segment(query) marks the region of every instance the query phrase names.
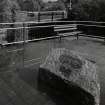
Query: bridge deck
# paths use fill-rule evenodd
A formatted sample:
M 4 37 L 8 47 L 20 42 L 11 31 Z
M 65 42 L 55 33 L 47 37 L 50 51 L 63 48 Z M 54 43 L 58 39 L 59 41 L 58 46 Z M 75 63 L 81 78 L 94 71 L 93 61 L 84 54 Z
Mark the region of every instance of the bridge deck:
M 8 71 L 10 70 L 0 72 L 0 105 L 61 105 L 62 102 L 62 105 L 70 105 L 71 103 L 64 100 L 60 97 L 59 98 L 50 96 L 40 91 L 37 76 L 38 78 L 38 68 L 43 59 L 39 59 L 39 61 L 34 61 L 34 62 L 32 66 L 31 64 L 33 61 L 27 62 L 24 69 L 19 69 Z M 104 105 L 105 103 L 105 99 L 104 101 L 105 95 L 105 81 L 104 83 L 105 75 L 105 46 L 101 40 L 97 40 L 89 38 L 80 38 L 79 40 L 71 39 L 73 38 L 68 38 L 66 37 L 60 41 L 57 39 L 50 40 L 46 40 L 39 42 L 33 42 L 25 45 L 25 52 L 24 56 L 27 61 L 27 59 L 30 60 L 36 58 L 45 58 L 48 53 L 52 48 L 65 47 L 72 50 L 79 51 L 80 53 L 84 53 L 84 57 L 88 57 L 96 62 L 99 67 L 98 66 L 98 71 L 101 84 L 101 104 L 99 105 Z M 71 105 L 76 105 L 74 104 L 73 104 Z M 30 66 L 27 66 L 28 65 Z

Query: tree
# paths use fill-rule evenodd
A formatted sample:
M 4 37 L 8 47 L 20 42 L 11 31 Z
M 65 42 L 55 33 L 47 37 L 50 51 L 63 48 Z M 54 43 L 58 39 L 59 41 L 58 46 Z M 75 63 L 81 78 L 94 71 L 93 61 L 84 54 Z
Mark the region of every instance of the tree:
M 0 5 L 0 12 L 3 17 L 4 18 L 0 19 L 2 22 L 14 22 L 15 21 L 15 17 L 17 10 L 21 9 L 20 8 L 17 2 L 17 0 L 1 0 Z
M 49 1 L 47 2 L 46 2 L 44 7 L 43 10 L 46 11 L 52 11 L 63 10 L 63 8 L 60 2 L 58 1 L 53 2 Z
M 20 8 L 18 4 L 17 0 L 5 0 L 5 2 L 3 6 L 3 11 L 4 9 L 3 14 L 6 16 L 3 18 L 3 22 L 9 22 L 14 23 L 16 20 L 16 15 L 18 10 L 20 10 Z M 13 42 L 15 40 L 15 36 L 16 32 L 15 30 L 9 30 L 7 33 L 6 40 L 9 42 Z M 11 26 L 11 28 L 15 27 L 15 24 L 11 24 L 10 28 Z
M 65 7 L 66 12 L 67 10 L 67 17 L 72 20 L 74 19 L 77 20 L 88 20 L 93 21 L 91 20 L 96 21 L 105 21 L 105 13 L 104 15 L 105 9 L 105 0 L 72 0 L 72 8 L 71 12 L 69 8 L 70 0 L 58 0 L 61 1 L 61 2 Z
M 73 5 L 73 12 L 76 14 L 75 17 L 77 20 L 83 20 L 98 21 L 105 21 L 105 13 L 104 15 L 105 9 L 105 1 L 103 0 L 79 0 L 79 2 L 77 4 Z
M 43 1 L 39 0 L 32 0 L 32 2 L 34 6 L 34 9 L 37 4 L 38 10 L 39 12 L 41 9 L 41 2 Z
M 67 14 L 67 17 L 70 21 L 71 20 L 74 18 L 73 15 L 72 8 L 72 4 L 77 3 L 79 1 L 77 0 L 58 0 L 62 3 L 63 3 L 64 6 Z
M 20 6 L 22 11 L 38 11 L 42 10 L 42 9 L 44 5 L 43 6 L 43 1 L 41 0 L 18 0 L 18 2 Z

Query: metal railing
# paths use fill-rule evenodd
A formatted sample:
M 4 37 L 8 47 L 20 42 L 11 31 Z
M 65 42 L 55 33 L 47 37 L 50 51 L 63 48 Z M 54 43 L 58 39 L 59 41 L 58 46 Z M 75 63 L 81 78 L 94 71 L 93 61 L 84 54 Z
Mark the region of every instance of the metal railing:
M 28 40 L 31 41 L 28 37 L 28 33 L 29 29 L 39 28 L 43 27 L 42 28 L 50 26 L 55 27 L 58 25 L 60 25 L 65 24 L 63 25 L 70 24 L 75 24 L 77 25 L 79 30 L 84 31 L 84 30 L 82 30 L 85 26 L 85 31 L 87 29 L 88 29 L 87 32 L 90 32 L 91 35 L 91 33 L 90 28 L 98 33 L 99 32 L 100 32 L 100 35 L 96 35 L 99 37 L 101 37 L 101 34 L 103 34 L 102 36 L 104 37 L 105 36 L 104 34 L 105 26 L 105 22 L 101 22 L 89 21 L 61 21 L 45 22 L 36 22 L 30 21 L 32 22 L 23 22 L 7 23 L 0 23 L 0 44 L 2 44 L 2 45 L 7 43 L 8 44 L 24 43 L 23 42 L 25 38 L 25 42 L 28 42 Z M 12 37 L 11 40 L 7 42 L 6 38 L 4 37 L 10 37 L 8 38 Z M 34 41 L 36 40 L 38 41 L 40 39 L 47 39 L 45 38 L 41 38 L 37 39 L 33 39 Z M 99 31 L 96 31 L 98 30 L 99 28 Z M 82 25 L 82 29 L 81 27 Z M 96 28 L 97 30 L 95 30 Z M 25 37 L 24 35 L 25 33 Z M 13 34 L 15 35 L 12 35 Z
M 40 22 L 43 21 L 48 21 L 46 22 L 50 21 L 53 21 L 58 19 L 62 19 L 66 18 L 66 12 L 64 11 L 50 11 L 36 12 L 29 12 L 23 11 L 23 13 L 27 13 L 27 16 L 30 17 L 29 22 L 30 20 L 33 21 L 31 20 Z
M 40 23 L 34 22 L 27 22 L 5 23 L 1 23 L 0 25 L 1 27 L 0 32 L 0 36 L 7 35 L 5 36 L 9 36 L 10 34 L 11 38 L 13 38 L 15 35 L 15 39 L 12 39 L 13 40 L 9 42 L 5 41 L 3 42 L 2 40 L 0 47 L 0 72 L 2 72 L 7 71 L 7 72 L 12 70 L 21 69 L 25 67 L 31 66 L 37 63 L 40 63 L 45 57 L 48 53 L 53 47 L 51 41 L 57 40 L 55 39 L 60 37 L 58 36 L 47 37 L 41 38 L 35 38 L 31 40 L 28 39 L 28 31 L 31 29 L 38 27 L 54 26 L 62 24 L 74 24 L 86 26 L 90 27 L 92 26 L 101 28 L 105 28 L 104 24 L 105 24 L 104 22 L 95 22 L 83 21 L 85 22 L 77 21 L 52 21 L 54 22 L 48 23 L 50 24 L 43 22 L 38 22 Z M 29 27 L 30 23 L 32 26 L 32 24 L 36 26 L 33 26 Z M 59 46 L 63 44 L 59 43 Z M 28 43 L 31 42 L 33 43 Z M 4 29 L 3 27 L 4 25 Z M 101 33 L 101 30 L 100 31 Z
M 35 38 L 31 40 L 28 39 L 28 32 L 31 28 L 32 29 L 37 27 L 29 27 L 25 25 L 27 24 L 23 23 L 22 24 L 20 28 L 20 26 L 16 28 L 14 24 L 14 28 L 10 27 L 9 26 L 5 28 L 1 28 L 0 38 L 1 37 L 3 37 L 4 38 L 1 38 L 0 53 L 0 73 L 6 72 L 10 72 L 14 70 L 20 69 L 24 69 L 25 67 L 29 67 L 33 65 L 41 62 L 45 57 L 46 56 L 42 53 L 46 52 L 48 53 L 52 48 L 50 44 L 51 44 L 49 40 L 49 39 L 53 40 L 53 38 L 58 38 L 55 36 L 44 38 L 39 38 L 35 39 Z M 30 45 L 29 41 L 30 42 L 33 42 L 34 40 L 34 43 Z M 39 27 L 47 27 L 45 26 L 36 26 Z M 6 41 L 6 36 L 9 39 L 7 40 Z M 31 50 L 35 50 L 33 51 L 31 53 Z M 43 45 L 43 44 L 45 44 L 44 48 Z M 11 22 L 9 25 L 12 24 Z M 17 25 L 16 22 L 15 24 Z M 35 47 L 30 47 L 33 46 Z
M 64 11 L 45 11 L 35 12 L 21 11 L 17 11 L 17 12 L 13 18 L 13 20 L 14 18 L 16 22 L 20 22 L 25 21 L 23 22 L 28 21 L 37 21 L 35 22 L 48 21 L 46 22 L 51 21 L 52 21 L 65 18 L 67 17 L 66 14 L 66 12 Z M 10 22 L 8 21 L 12 21 L 12 13 L 11 15 L 9 14 L 0 13 L 0 15 L 1 19 L 0 17 L 1 21 L 0 19 L 1 23 L 3 21 L 4 22 L 5 21 Z

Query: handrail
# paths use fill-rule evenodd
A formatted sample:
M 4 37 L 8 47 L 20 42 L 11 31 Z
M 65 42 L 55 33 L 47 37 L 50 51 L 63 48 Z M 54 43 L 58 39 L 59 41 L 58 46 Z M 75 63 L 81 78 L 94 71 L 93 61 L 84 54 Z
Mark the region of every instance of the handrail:
M 0 23 L 0 25 L 10 25 L 15 24 L 13 25 L 20 24 L 35 24 L 33 23 L 38 24 L 51 23 L 73 23 L 77 24 L 82 23 L 86 23 L 99 24 L 105 24 L 105 22 L 101 22 L 93 21 L 58 21 L 54 20 L 56 21 L 47 22 L 43 21 L 37 22 L 38 21 L 33 21 L 21 22 L 7 23 Z
M 18 27 L 10 28 L 12 27 L 6 28 L 1 28 L 0 30 L 16 30 L 23 29 L 21 30 L 26 29 L 31 29 L 41 27 L 39 28 L 43 27 L 41 28 L 46 27 L 55 27 L 58 25 L 56 24 L 48 25 L 36 26 L 38 25 L 34 26 L 30 26 L 32 27 L 28 26 L 30 27 L 26 26 L 25 23 L 26 22 L 23 22 L 23 26 L 22 27 Z M 56 22 L 60 23 L 58 22 L 63 23 L 64 22 L 70 24 L 71 23 L 75 23 L 77 25 L 81 25 L 91 27 L 91 26 L 94 27 L 105 28 L 105 26 L 103 25 L 96 25 L 90 24 L 92 25 L 86 24 L 80 24 L 79 22 L 83 23 L 86 22 L 92 22 L 90 21 L 54 21 Z M 27 42 L 35 41 L 46 40 L 44 39 L 54 38 L 55 37 L 56 39 L 56 36 L 52 37 L 44 38 L 40 38 L 31 40 L 25 40 L 25 44 Z M 15 44 L 24 43 L 24 41 L 19 41 L 18 42 L 14 42 L 8 43 L 7 44 L 5 43 L 1 45 L 8 45 Z M 32 22 L 27 22 L 30 23 L 34 23 Z M 102 23 L 100 22 L 96 22 L 97 23 Z M 94 24 L 95 22 L 92 21 Z M 51 23 L 53 23 L 52 21 Z M 65 25 L 67 25 L 66 23 Z M 105 22 L 104 21 L 104 23 L 105 23 Z M 57 37 L 58 37 L 58 36 L 57 35 Z M 22 40 L 23 40 L 23 39 L 22 38 Z
M 34 42 L 46 40 L 58 38 L 60 38 L 60 36 L 54 36 L 50 37 L 40 38 L 29 40 L 21 41 L 8 43 L 1 44 L 1 46 L 6 46 L 10 45 L 21 44 L 30 42 Z
M 78 24 L 76 25 L 81 25 L 91 27 L 92 26 L 105 28 L 105 26 L 101 25 L 90 25 L 82 24 Z
M 35 25 L 37 26 L 32 26 L 31 27 L 29 26 L 30 27 L 26 26 L 22 27 L 24 26 L 20 27 L 13 27 L 13 28 L 11 27 L 7 28 L 9 27 L 4 28 L 6 27 L 2 28 L 0 28 L 0 30 L 8 30 L 17 29 L 21 29 L 25 28 L 26 29 L 33 28 L 44 27 L 48 27 L 53 26 L 51 27 L 58 26 L 57 24 L 52 24 L 54 25 L 47 25 L 41 26 Z M 90 24 L 92 25 L 85 24 L 81 24 L 75 23 L 77 25 L 81 25 L 90 27 L 91 26 L 100 27 L 104 28 L 105 26 L 105 25 L 94 25 Z M 29 23 L 33 23 L 33 24 L 35 23 L 31 22 Z M 70 23 L 71 22 L 67 23 L 70 24 Z M 72 24 L 74 24 L 73 21 Z M 26 24 L 24 23 L 23 23 L 24 25 Z M 63 20 L 63 22 L 64 22 L 64 21 Z M 42 21 L 42 23 L 43 23 L 43 22 Z M 51 21 L 51 23 L 52 23 L 52 22 Z M 66 23 L 66 25 L 67 25 L 67 24 Z M 59 24 L 59 26 L 60 26 L 60 25 Z
M 58 36 L 54 36 L 42 38 L 35 39 L 29 40 L 22 37 L 23 38 L 22 41 L 7 43 L 9 42 L 5 43 L 3 43 L 2 42 L 1 47 L 5 48 L 5 46 L 11 45 L 9 46 L 13 45 L 13 47 L 16 43 L 16 45 L 19 44 L 23 46 L 22 48 L 18 48 L 18 46 L 16 49 L 12 49 L 8 50 L 8 48 L 5 52 L 5 53 L 9 53 L 14 52 L 22 51 L 23 55 L 22 54 L 23 58 L 22 57 L 23 60 L 23 67 L 26 66 L 28 66 L 26 65 L 31 66 L 29 65 L 28 64 L 28 62 L 32 62 L 30 64 L 32 65 L 33 64 L 35 63 L 31 61 L 34 61 L 38 59 L 41 60 L 39 58 L 33 59 L 26 59 L 28 60 L 24 59 L 24 55 L 25 49 L 24 51 L 25 46 L 24 45 L 30 42 L 35 42 L 39 41 L 48 40 L 56 38 L 61 38 L 61 37 L 59 34 Z M 21 29 L 23 29 L 22 32 L 21 34 L 20 32 L 20 36 L 22 33 L 24 37 L 25 36 L 24 29 L 36 28 L 39 27 L 44 27 L 53 26 L 57 26 L 57 24 L 42 26 L 32 26 L 30 27 L 29 25 L 29 27 L 25 24 L 29 23 L 27 24 L 33 24 L 37 22 L 32 23 L 34 22 L 32 21 L 30 22 L 22 22 L 22 27 L 18 27 L 10 28 L 12 27 L 2 28 L 0 30 L 7 29 L 5 30 L 9 30 L 16 29 L 14 30 L 18 29 L 16 30 Z M 74 24 L 75 23 L 77 25 L 92 26 L 94 27 L 95 26 L 103 28 L 104 27 L 105 29 L 105 25 L 100 25 L 90 24 L 92 25 L 88 24 L 83 24 L 81 23 L 87 22 L 91 22 L 91 21 L 53 21 L 55 22 L 50 22 L 52 23 L 56 22 L 61 23 L 62 22 L 63 23 L 64 22 L 69 24 L 73 23 Z M 102 22 L 93 22 L 93 20 L 92 23 L 97 23 L 95 24 L 100 23 L 104 23 Z M 45 22 L 39 22 L 39 24 L 42 23 L 40 24 L 45 23 L 47 22 Z M 12 66 L 15 66 L 15 64 L 12 64 Z M 14 23 L 10 23 L 8 24 L 12 24 Z M 21 22 L 17 22 L 20 23 L 21 25 Z M 11 66 L 10 64 L 9 66 Z M 92 35 L 91 36 L 92 38 Z
M 55 22 L 64 22 L 69 23 L 67 22 L 71 23 L 69 22 L 76 23 L 80 23 L 78 22 L 85 23 L 83 22 L 94 23 L 105 23 L 105 22 L 101 22 L 100 20 L 100 22 L 94 21 L 52 21 Z M 17 24 L 30 23 L 43 23 L 41 22 L 32 21 L 29 21 L 25 22 L 17 22 L 5 23 L 0 23 L 1 24 Z M 45 23 L 46 23 L 46 22 L 45 21 Z
M 61 12 L 65 12 L 65 10 L 60 10 L 58 11 L 39 11 L 41 12 L 33 11 L 21 11 L 19 12 L 28 13 L 48 13 L 51 12 L 49 13 L 54 12 L 56 13 L 59 12 L 57 13 Z
M 1 28 L 0 30 L 13 30 L 14 28 L 14 30 L 18 29 L 22 29 L 26 28 L 24 29 L 35 28 L 41 28 L 50 27 L 54 25 L 48 25 L 46 26 L 36 26 L 26 27 L 22 27 L 10 28 Z

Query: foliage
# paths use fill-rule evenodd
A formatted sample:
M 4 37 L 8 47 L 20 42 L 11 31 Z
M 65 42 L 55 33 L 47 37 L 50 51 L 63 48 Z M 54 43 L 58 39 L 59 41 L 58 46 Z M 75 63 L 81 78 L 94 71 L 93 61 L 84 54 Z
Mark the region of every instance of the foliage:
M 98 21 L 105 21 L 105 13 L 104 15 L 105 7 L 105 1 L 103 0 L 86 0 L 82 1 L 84 0 L 79 0 L 79 2 L 78 3 L 73 5 L 73 7 L 72 11 L 75 18 L 73 19 L 78 20 L 83 20 Z
M 0 22 L 4 22 L 5 21 L 10 22 L 14 22 L 15 20 L 16 11 L 18 10 L 27 11 L 49 11 L 64 10 L 64 9 L 66 10 L 68 14 L 68 15 L 69 20 L 72 16 L 72 20 L 88 20 L 101 21 L 105 21 L 105 13 L 104 15 L 105 9 L 105 0 L 72 0 L 72 10 L 69 10 L 70 0 L 59 0 L 55 2 L 50 2 L 52 1 L 44 3 L 43 0 L 0 0 L 0 14 L 1 12 L 0 18 Z
M 63 6 L 61 5 L 59 1 L 55 2 L 51 2 L 45 3 L 45 5 L 43 9 L 43 11 L 52 11 L 63 10 Z
M 0 11 L 1 15 L 0 22 L 15 22 L 16 20 L 16 15 L 18 10 L 20 10 L 20 8 L 18 4 L 17 0 L 2 0 L 0 3 Z M 9 42 L 13 42 L 15 37 L 15 31 L 12 31 L 8 32 L 8 33 L 6 37 L 6 40 Z M 9 26 L 12 27 L 14 27 L 14 25 Z
M 72 2 L 72 10 L 69 10 L 70 0 L 58 0 L 64 5 L 65 9 L 66 10 L 68 14 L 68 18 L 74 20 L 86 20 L 101 21 L 105 21 L 105 13 L 104 15 L 105 9 L 105 0 L 71 0 Z
M 43 1 L 41 0 L 18 0 L 18 2 L 20 6 L 22 11 L 37 11 L 42 10 L 42 9 L 44 5 Z
M 59 1 L 54 2 L 48 1 L 50 2 L 43 2 L 43 0 L 18 0 L 18 2 L 20 6 L 22 11 L 48 11 L 52 10 L 50 11 L 58 10 L 62 10 L 63 9 L 62 4 L 59 3 Z
M 15 21 L 15 17 L 16 11 L 20 9 L 19 4 L 18 6 L 17 0 L 2 0 L 0 3 L 0 12 L 2 17 L 3 15 L 3 18 L 0 18 L 0 22 L 14 22 Z

